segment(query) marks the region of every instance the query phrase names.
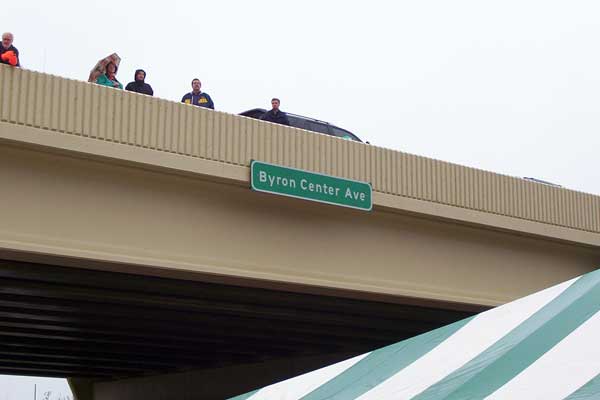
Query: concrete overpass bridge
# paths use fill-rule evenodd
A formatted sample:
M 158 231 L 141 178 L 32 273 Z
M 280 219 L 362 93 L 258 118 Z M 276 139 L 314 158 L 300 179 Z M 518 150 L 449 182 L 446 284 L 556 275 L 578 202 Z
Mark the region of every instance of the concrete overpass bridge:
M 68 377 L 79 400 L 224 398 L 440 326 L 591 270 L 600 265 L 600 197 L 273 124 L 43 74 L 0 66 L 0 373 Z M 258 192 L 250 189 L 250 160 L 371 183 L 373 210 L 365 211 Z

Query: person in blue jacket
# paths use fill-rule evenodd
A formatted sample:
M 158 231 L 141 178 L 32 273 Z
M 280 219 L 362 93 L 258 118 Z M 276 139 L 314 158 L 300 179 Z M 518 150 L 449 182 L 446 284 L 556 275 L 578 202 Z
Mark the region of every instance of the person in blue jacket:
M 192 92 L 185 94 L 182 98 L 181 102 L 187 104 L 195 105 L 196 106 L 214 109 L 214 104 L 211 98 L 207 93 L 201 92 L 201 83 L 199 79 L 196 78 L 192 80 Z

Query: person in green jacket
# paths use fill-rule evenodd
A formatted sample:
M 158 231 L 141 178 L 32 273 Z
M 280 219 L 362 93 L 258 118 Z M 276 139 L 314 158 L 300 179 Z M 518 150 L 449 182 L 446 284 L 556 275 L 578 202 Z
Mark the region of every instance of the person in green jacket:
M 123 85 L 117 80 L 116 75 L 118 69 L 116 65 L 112 62 L 107 64 L 105 74 L 99 76 L 96 80 L 97 84 L 116 88 L 123 89 Z

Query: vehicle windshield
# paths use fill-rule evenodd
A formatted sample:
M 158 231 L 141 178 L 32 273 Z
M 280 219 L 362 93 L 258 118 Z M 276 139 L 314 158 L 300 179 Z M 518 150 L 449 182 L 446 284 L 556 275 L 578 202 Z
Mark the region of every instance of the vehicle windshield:
M 350 132 L 335 126 L 330 126 L 331 130 L 333 136 L 339 137 L 345 139 L 359 141 L 361 140 Z

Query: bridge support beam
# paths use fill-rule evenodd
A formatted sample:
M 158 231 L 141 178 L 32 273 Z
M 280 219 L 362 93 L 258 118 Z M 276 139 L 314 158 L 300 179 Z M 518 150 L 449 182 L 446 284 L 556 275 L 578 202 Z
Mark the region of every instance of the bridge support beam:
M 172 399 L 185 400 L 199 399 L 208 400 L 220 400 L 235 396 L 321 367 L 351 357 L 350 353 L 333 355 L 306 357 L 264 362 L 259 364 L 250 364 L 218 369 L 191 371 L 186 372 L 112 381 L 98 382 L 93 385 L 93 396 L 90 400 L 168 400 Z M 85 397 L 77 397 L 77 400 L 89 400 Z
M 93 383 L 91 380 L 79 378 L 69 378 L 68 383 L 72 392 L 74 396 L 74 400 L 94 400 L 94 388 Z
M 527 235 L 377 208 L 369 213 L 252 192 L 249 188 L 227 182 L 212 182 L 201 175 L 184 176 L 101 160 L 9 146 L 0 146 L 0 187 L 12 188 L 3 194 L 0 212 L 0 252 L 6 250 L 38 256 L 23 261 L 50 263 L 52 257 L 111 263 L 118 272 L 133 273 L 131 265 L 139 265 L 141 273 L 187 280 L 193 274 L 216 277 L 227 281 L 260 280 L 267 286 L 272 282 L 352 291 L 356 293 L 406 297 L 445 302 L 495 306 L 593 270 L 600 262 L 600 247 Z

